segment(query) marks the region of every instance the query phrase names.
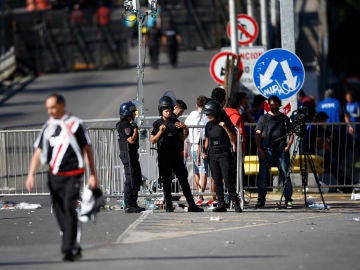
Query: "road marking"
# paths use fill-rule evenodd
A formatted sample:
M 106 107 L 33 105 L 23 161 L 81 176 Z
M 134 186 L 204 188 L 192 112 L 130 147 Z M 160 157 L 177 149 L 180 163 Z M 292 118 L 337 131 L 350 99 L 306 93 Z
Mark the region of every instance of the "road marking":
M 158 213 L 146 211 L 118 237 L 116 244 L 122 244 L 135 243 L 174 238 L 195 235 L 210 233 L 215 233 L 224 231 L 239 230 L 258 227 L 282 224 L 304 220 L 308 220 L 323 217 L 331 217 L 340 213 L 311 212 L 303 213 L 296 212 L 294 213 L 287 213 L 283 215 L 274 214 L 269 212 L 251 212 L 239 214 L 230 212 L 224 213 L 212 213 L 212 212 L 200 214 L 176 213 Z M 219 221 L 211 221 L 210 218 L 215 216 L 219 217 Z M 268 218 L 264 217 L 265 214 Z

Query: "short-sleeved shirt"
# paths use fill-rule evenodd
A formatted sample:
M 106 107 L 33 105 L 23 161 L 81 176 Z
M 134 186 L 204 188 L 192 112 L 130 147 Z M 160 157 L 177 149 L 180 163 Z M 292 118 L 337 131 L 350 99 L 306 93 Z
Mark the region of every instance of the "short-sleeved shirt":
M 356 101 L 352 101 L 354 102 L 350 102 L 346 103 L 345 108 L 346 113 L 347 115 L 348 113 L 350 122 L 359 122 L 360 120 L 360 106 L 358 102 Z
M 198 144 L 200 144 L 200 138 L 204 139 L 204 128 L 198 128 L 189 128 L 189 132 L 188 139 L 191 144 L 191 151 L 197 151 L 198 149 Z M 207 119 L 206 115 L 196 110 L 191 112 L 185 120 L 185 124 L 188 126 L 195 126 L 204 125 L 206 124 L 208 119 Z
M 165 121 L 165 120 L 161 118 L 157 120 L 153 123 L 153 128 L 151 134 L 155 136 L 158 132 L 162 124 L 166 124 L 166 128 L 160 139 L 159 139 L 157 143 L 157 147 L 158 151 L 163 152 L 169 152 L 176 153 L 180 154 L 180 153 L 183 148 L 183 144 L 184 144 L 183 140 L 181 140 L 180 136 L 183 131 L 175 126 L 175 123 L 180 121 L 176 118 L 172 116 L 169 120 Z
M 327 120 L 328 123 L 335 123 L 340 122 L 340 119 L 341 105 L 339 100 L 332 98 L 327 98 L 318 103 L 317 110 L 317 112 L 321 112 L 322 111 L 326 113 L 329 117 Z
M 97 11 L 96 12 L 96 18 L 97 24 L 101 25 L 105 25 L 109 24 L 110 14 L 110 9 L 106 7 L 99 7 Z
M 287 131 L 286 124 L 288 117 L 284 114 L 280 113 L 279 115 L 272 115 L 268 113 L 260 117 L 255 129 L 257 131 L 261 131 L 261 146 L 264 148 L 268 148 L 274 150 L 282 150 L 286 147 L 287 143 L 287 135 L 286 137 Z
M 134 132 L 135 126 L 130 123 L 131 122 L 126 119 L 122 119 L 117 123 L 116 127 L 118 134 L 118 139 L 120 144 L 120 152 L 125 151 L 136 152 L 139 148 L 139 140 L 137 139 L 134 144 L 128 143 L 127 139 L 133 136 Z M 121 145 L 123 143 L 125 147 L 123 148 Z
M 176 46 L 177 44 L 177 37 L 178 33 L 176 29 L 174 28 L 170 28 L 168 29 L 167 29 L 162 33 L 166 36 L 167 40 L 167 45 L 170 46 Z
M 205 127 L 205 137 L 208 138 L 209 142 L 209 149 L 208 149 L 210 153 L 215 153 L 230 152 L 232 147 L 230 139 L 226 132 L 224 128 L 220 126 L 218 121 L 208 121 Z M 229 124 L 225 122 L 231 133 L 235 135 L 236 134 L 236 130 L 232 124 L 229 125 Z
M 51 172 L 55 174 L 66 172 L 74 172 L 74 174 L 83 172 L 83 170 L 78 170 L 84 168 L 84 162 L 82 149 L 88 144 L 91 144 L 90 138 L 86 127 L 82 120 L 70 114 L 66 114 L 59 120 L 50 118 L 43 126 L 33 146 L 42 150 L 41 159 L 42 163 L 46 163 L 49 164 Z

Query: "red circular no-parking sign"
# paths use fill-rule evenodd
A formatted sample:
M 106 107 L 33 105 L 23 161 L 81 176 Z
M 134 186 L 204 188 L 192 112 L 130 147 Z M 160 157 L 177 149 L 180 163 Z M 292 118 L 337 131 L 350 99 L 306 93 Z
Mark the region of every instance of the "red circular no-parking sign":
M 257 22 L 251 17 L 246 14 L 238 14 L 237 17 L 237 24 L 238 44 L 241 45 L 246 45 L 253 42 L 257 38 L 259 30 Z M 227 34 L 229 39 L 231 38 L 230 29 L 230 23 L 228 23 L 227 26 Z
M 227 56 L 229 55 L 229 58 L 233 56 L 234 55 L 232 52 L 228 51 L 224 51 L 217 54 L 212 58 L 210 65 L 210 73 L 215 81 L 220 84 L 222 85 L 224 84 L 225 70 Z M 240 60 L 239 66 L 239 70 L 237 78 L 239 80 L 243 71 L 243 66 L 241 61 Z M 238 59 L 238 55 L 235 55 L 235 58 Z

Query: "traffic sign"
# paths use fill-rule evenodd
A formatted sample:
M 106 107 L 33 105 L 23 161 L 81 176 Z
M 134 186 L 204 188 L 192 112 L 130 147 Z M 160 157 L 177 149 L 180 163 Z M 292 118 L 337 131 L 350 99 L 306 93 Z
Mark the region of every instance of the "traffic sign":
M 246 14 L 238 14 L 237 17 L 237 24 L 238 44 L 241 45 L 246 45 L 250 43 L 254 42 L 258 35 L 259 30 L 257 22 L 251 17 Z M 228 23 L 227 26 L 227 34 L 229 39 L 231 39 L 230 23 Z
M 301 88 L 304 82 L 305 76 L 305 72 L 304 67 L 300 59 L 295 54 L 288 50 L 282 49 L 272 49 L 261 55 L 255 64 L 253 72 L 253 80 L 256 88 L 263 96 L 268 97 L 272 95 L 276 95 L 281 99 L 286 99 L 296 94 Z
M 264 46 L 256 46 L 248 47 L 246 46 L 242 46 L 238 48 L 240 57 L 241 57 L 241 61 L 243 68 L 243 72 L 240 79 L 240 83 L 243 85 L 248 89 L 254 94 L 258 94 L 258 90 L 255 88 L 253 78 L 253 68 L 257 59 L 265 52 L 265 50 Z M 232 47 L 223 47 L 222 46 L 221 51 L 232 51 Z
M 225 70 L 227 56 L 229 55 L 229 59 L 231 59 L 234 54 L 230 51 L 225 51 L 217 54 L 212 58 L 210 65 L 210 73 L 215 81 L 220 84 L 222 85 L 224 84 Z M 242 63 L 240 60 L 238 76 L 237 79 L 239 79 L 242 73 L 243 67 Z M 235 56 L 236 60 L 238 57 L 236 54 Z

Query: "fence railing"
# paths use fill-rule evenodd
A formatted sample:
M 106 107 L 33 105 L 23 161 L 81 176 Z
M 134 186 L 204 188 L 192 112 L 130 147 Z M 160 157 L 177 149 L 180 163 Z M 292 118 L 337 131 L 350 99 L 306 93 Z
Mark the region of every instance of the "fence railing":
M 338 191 L 349 192 L 356 186 L 360 185 L 360 162 L 359 147 L 354 139 L 347 132 L 345 123 L 325 124 L 325 128 L 332 133 L 331 137 L 322 131 L 324 125 L 314 124 L 312 134 L 308 133 L 303 138 L 310 154 L 323 159 L 322 167 L 317 174 L 323 191 Z M 27 175 L 29 163 L 33 152 L 33 145 L 39 130 L 0 130 L 0 195 L 49 195 L 47 184 L 47 166 L 41 167 L 36 176 L 36 185 L 34 190 L 31 194 L 26 190 L 24 185 Z M 107 197 L 122 197 L 124 179 L 123 166 L 119 157 L 119 150 L 115 128 L 90 128 L 89 132 L 92 139 L 96 168 L 101 187 Z M 140 192 L 140 196 L 156 196 L 163 191 L 158 186 L 157 150 L 150 143 L 150 133 L 152 126 L 141 126 L 140 133 L 140 147 L 139 152 L 143 178 L 143 185 Z M 255 125 L 246 125 L 248 132 L 245 155 L 245 177 L 239 181 L 242 174 L 238 174 L 238 192 L 242 189 L 251 191 L 256 189 L 258 174 L 246 173 L 250 164 L 246 162 L 250 156 L 256 156 L 255 144 L 252 130 Z M 192 160 L 185 160 L 189 173 L 189 182 L 195 196 L 199 194 L 195 189 Z M 303 187 L 303 181 L 301 173 L 291 173 L 291 177 L 295 189 Z M 308 171 L 307 176 L 308 180 L 307 187 L 316 188 L 316 180 L 313 173 Z M 275 174 L 268 182 L 268 189 L 280 188 Z M 182 194 L 174 178 L 173 189 L 174 194 Z M 208 184 L 204 195 L 214 194 L 210 191 L 210 175 L 208 175 Z M 320 143 L 321 139 L 327 141 L 328 148 L 321 147 Z M 292 149 L 291 153 L 303 154 L 302 149 Z M 189 126 L 192 131 L 202 126 Z M 238 163 L 237 172 L 241 168 Z

